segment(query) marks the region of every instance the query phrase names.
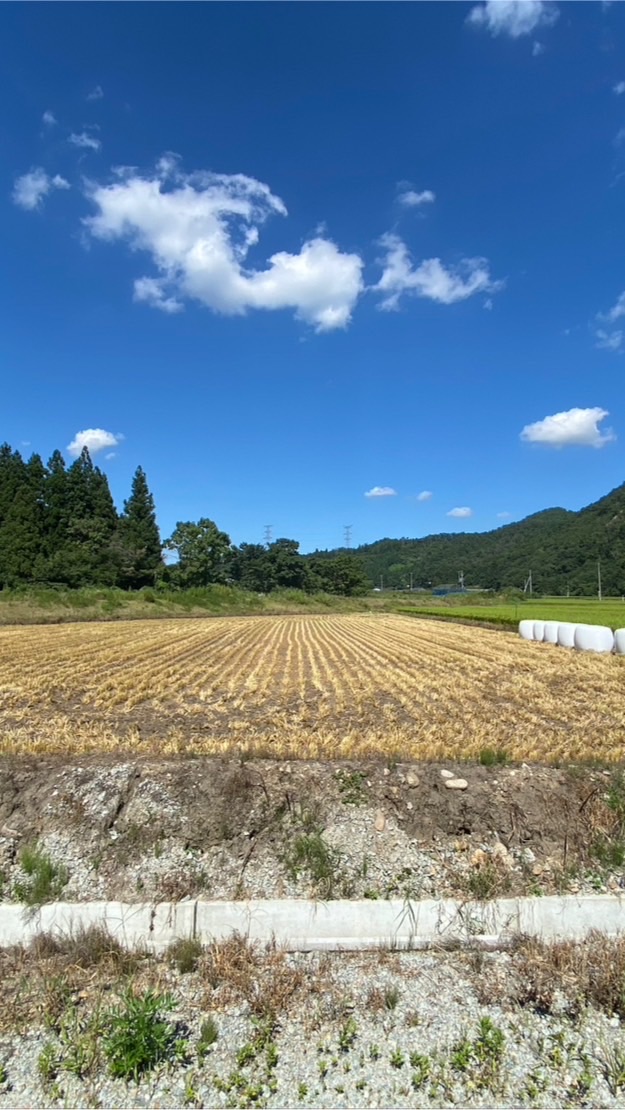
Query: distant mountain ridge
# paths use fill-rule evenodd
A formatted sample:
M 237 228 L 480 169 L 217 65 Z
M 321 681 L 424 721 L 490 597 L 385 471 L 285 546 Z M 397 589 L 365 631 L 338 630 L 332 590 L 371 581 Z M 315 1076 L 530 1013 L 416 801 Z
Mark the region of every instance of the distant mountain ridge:
M 625 594 L 625 487 L 624 483 L 596 502 L 576 512 L 553 507 L 486 533 L 444 533 L 417 539 L 385 539 L 353 549 L 350 553 L 361 562 L 373 585 L 379 585 L 382 577 L 385 587 L 400 588 L 410 586 L 425 587 L 457 582 L 462 571 L 466 585 L 496 589 L 522 587 L 531 570 L 534 591 L 544 594 L 576 595 L 597 593 L 597 560 L 600 560 L 603 593 L 607 596 Z M 336 555 L 334 551 L 316 554 Z

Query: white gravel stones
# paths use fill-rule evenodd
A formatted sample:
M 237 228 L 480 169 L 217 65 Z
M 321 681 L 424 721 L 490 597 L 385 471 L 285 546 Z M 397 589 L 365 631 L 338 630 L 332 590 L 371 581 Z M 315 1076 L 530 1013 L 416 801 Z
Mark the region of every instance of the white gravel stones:
M 480 974 L 470 974 L 467 963 L 451 954 L 388 953 L 355 957 L 306 955 L 291 957 L 290 965 L 303 971 L 308 982 L 330 980 L 330 990 L 320 992 L 281 1016 L 274 1040 L 278 1055 L 274 1093 L 266 1089 L 262 1100 L 269 1110 L 300 1105 L 321 1110 L 332 1107 L 438 1107 L 599 1106 L 614 1110 L 622 1105 L 622 1092 L 610 1093 L 601 1060 L 622 1046 L 621 1024 L 594 1010 L 584 1011 L 578 1020 L 480 1003 L 476 985 L 506 976 L 510 958 L 502 952 L 484 956 Z M 255 1036 L 251 1016 L 242 1003 L 229 1004 L 213 1012 L 220 1034 L 202 1064 L 195 1054 L 203 1013 L 194 977 L 165 972 L 167 984 L 180 1002 L 175 1017 L 185 1024 L 192 1060 L 187 1066 L 161 1067 L 136 1084 L 111 1079 L 104 1071 L 83 1082 L 61 1069 L 53 1094 L 40 1082 L 37 1063 L 45 1042 L 57 1043 L 54 1033 L 40 1029 L 0 1036 L 0 1061 L 6 1066 L 7 1084 L 0 1088 L 0 1105 L 4 1109 L 99 1105 L 121 1110 L 139 1107 L 172 1110 L 188 1103 L 187 1085 L 191 1079 L 200 1106 L 220 1108 L 235 1104 L 232 1094 L 217 1088 L 234 1073 L 262 1078 L 264 1059 L 239 1066 L 236 1055 Z M 471 1066 L 465 1073 L 453 1065 L 453 1052 L 459 1041 L 476 1036 L 480 1019 L 486 1017 L 503 1033 L 504 1044 L 497 1088 L 481 1087 Z M 418 1089 L 413 1088 L 412 1052 L 427 1060 L 431 1077 Z M 576 1087 L 586 1057 L 593 1082 L 589 1094 Z M 397 991 L 394 1009 L 375 1008 L 371 998 Z M 348 1014 L 353 1022 L 353 1039 L 347 1044 L 339 1042 Z M 541 1081 L 538 1102 L 530 1097 L 531 1082 Z M 397 1050 L 404 1062 L 393 1065 L 391 1054 Z
M 452 779 L 455 777 L 454 773 L 446 769 L 441 769 L 440 774 L 442 779 Z
M 445 780 L 445 784 L 446 788 L 454 790 L 464 790 L 468 788 L 468 783 L 466 779 L 460 778 L 449 778 Z

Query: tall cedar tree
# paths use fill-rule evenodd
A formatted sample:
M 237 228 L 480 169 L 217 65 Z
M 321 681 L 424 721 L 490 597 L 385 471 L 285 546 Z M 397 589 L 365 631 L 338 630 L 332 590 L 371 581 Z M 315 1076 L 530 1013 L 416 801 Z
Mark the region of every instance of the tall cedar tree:
M 58 579 L 72 586 L 94 585 L 111 585 L 115 583 L 116 573 L 113 545 L 118 519 L 106 477 L 92 462 L 88 451 L 85 447 L 67 473 L 66 498 L 67 523 L 66 528 L 66 542 L 57 555 L 59 565 L 63 572 L 63 577 Z
M 43 548 L 41 555 L 43 567 L 41 578 L 52 583 L 66 583 L 65 560 L 66 556 L 68 516 L 68 475 L 64 459 L 59 450 L 55 450 L 47 465 L 47 475 L 45 483 L 45 502 Z
M 162 546 L 158 527 L 156 521 L 154 499 L 148 487 L 146 476 L 140 465 L 134 474 L 130 497 L 124 504 L 124 510 L 119 522 L 115 546 L 119 569 L 119 584 L 130 589 L 138 589 L 144 586 L 154 585 L 157 573 L 162 566 Z
M 39 455 L 33 455 L 21 472 L 21 480 L 15 489 L 11 502 L 7 507 L 0 529 L 0 578 L 5 585 L 16 585 L 21 581 L 36 580 L 41 572 L 39 562 L 43 544 L 44 494 L 45 468 Z

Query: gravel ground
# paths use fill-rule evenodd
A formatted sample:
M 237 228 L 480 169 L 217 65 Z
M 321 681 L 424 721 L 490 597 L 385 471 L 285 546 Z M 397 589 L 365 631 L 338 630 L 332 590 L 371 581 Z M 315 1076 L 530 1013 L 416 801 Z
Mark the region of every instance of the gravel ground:
M 294 955 L 284 958 L 287 969 L 302 973 L 306 988 L 298 1003 L 278 1016 L 277 1026 L 261 1046 L 248 1003 L 215 989 L 207 1011 L 206 984 L 197 973 L 183 975 L 163 962 L 159 982 L 171 989 L 180 1003 L 176 1013 L 190 1045 L 187 1063 L 154 1070 L 137 1084 L 107 1078 L 105 1063 L 89 1079 L 76 1079 L 59 1062 L 57 1074 L 46 1081 L 41 1075 L 41 1054 L 48 1043 L 64 1051 L 54 1031 L 33 1027 L 26 1035 L 0 1034 L 0 1059 L 6 1078 L 0 1089 L 0 1107 L 103 1106 L 115 1108 L 201 1106 L 335 1107 L 558 1106 L 616 1107 L 625 1105 L 625 1031 L 617 1017 L 586 1007 L 571 1018 L 555 1004 L 549 1014 L 480 1002 L 481 986 L 508 973 L 513 956 L 503 953 L 476 956 L 456 953 L 379 953 L 355 956 Z M 197 1049 L 200 1025 L 210 1011 L 218 1026 L 218 1039 L 200 1060 Z M 479 1040 L 480 1019 L 490 1018 L 486 1039 Z
M 625 867 L 606 866 L 575 847 L 588 841 L 588 824 L 604 820 L 611 772 L 584 771 L 578 778 L 547 768 L 420 767 L 340 766 L 260 762 L 243 764 L 200 761 L 147 763 L 129 761 L 95 765 L 5 768 L 6 784 L 0 779 L 0 898 L 12 901 L 27 879 L 19 862 L 23 844 L 35 845 L 68 873 L 62 897 L 71 901 L 118 899 L 125 901 L 169 900 L 191 896 L 215 899 L 297 897 L 488 897 L 512 894 L 623 892 Z M 317 837 L 315 865 L 288 862 L 296 839 Z M 464 789 L 449 789 L 447 783 L 462 772 Z

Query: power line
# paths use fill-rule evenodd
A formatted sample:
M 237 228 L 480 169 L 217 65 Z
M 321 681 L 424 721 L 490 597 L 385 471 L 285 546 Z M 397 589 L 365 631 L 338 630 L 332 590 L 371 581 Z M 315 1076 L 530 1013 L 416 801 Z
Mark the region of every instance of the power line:
M 344 545 L 348 550 L 351 546 L 351 541 L 352 525 L 344 525 Z

